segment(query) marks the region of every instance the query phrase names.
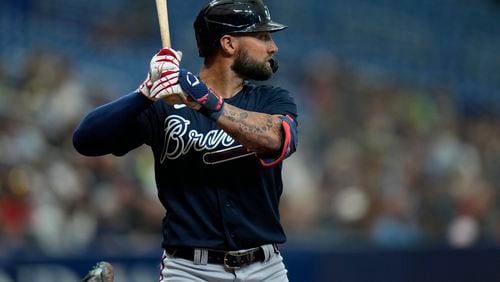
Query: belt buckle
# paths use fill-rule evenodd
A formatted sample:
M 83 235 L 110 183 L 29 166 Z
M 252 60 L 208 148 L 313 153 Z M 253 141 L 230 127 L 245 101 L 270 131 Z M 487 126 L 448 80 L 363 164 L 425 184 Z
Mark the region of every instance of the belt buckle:
M 224 258 L 224 267 L 229 270 L 233 271 L 239 269 L 244 265 L 242 264 L 248 264 L 248 260 L 246 263 L 242 258 L 247 256 L 250 253 L 248 252 L 241 253 L 237 251 L 229 251 L 225 253 Z M 231 260 L 230 260 L 228 256 L 233 257 L 235 261 Z M 234 264 L 233 263 L 237 265 L 231 265 L 229 264 Z
M 229 270 L 233 271 L 238 269 L 242 267 L 240 266 L 232 266 L 227 263 L 230 263 L 228 256 L 231 256 L 236 258 L 236 263 L 239 264 L 241 263 L 241 255 L 238 253 L 229 251 L 224 254 L 224 267 Z

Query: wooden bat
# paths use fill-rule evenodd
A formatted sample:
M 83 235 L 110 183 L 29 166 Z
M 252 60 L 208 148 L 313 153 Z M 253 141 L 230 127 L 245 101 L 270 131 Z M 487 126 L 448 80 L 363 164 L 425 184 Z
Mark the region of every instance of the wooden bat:
M 164 48 L 170 48 L 171 46 L 170 33 L 169 24 L 168 13 L 167 0 L 156 0 L 156 6 L 159 24 L 161 39 L 163 49 Z
M 171 44 L 169 24 L 168 13 L 167 0 L 156 0 L 156 6 L 157 12 L 160 31 L 162 47 L 165 48 L 170 48 Z M 175 104 L 182 104 L 186 102 L 186 97 L 182 94 L 175 94 L 171 95 L 168 95 L 163 98 L 167 103 L 172 105 Z

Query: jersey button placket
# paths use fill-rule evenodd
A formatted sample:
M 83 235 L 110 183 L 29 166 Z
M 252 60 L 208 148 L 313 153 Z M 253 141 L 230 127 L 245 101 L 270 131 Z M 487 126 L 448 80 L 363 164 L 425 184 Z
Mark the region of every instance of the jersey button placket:
M 228 200 L 225 202 L 225 206 L 229 209 L 233 208 L 232 207 L 232 204 L 230 200 Z M 231 231 L 230 233 L 229 231 L 229 234 L 231 238 L 235 238 L 236 237 L 235 233 Z
M 220 206 L 222 207 L 224 226 L 226 231 L 226 235 L 230 242 L 231 240 L 233 245 L 235 244 L 234 239 L 238 237 L 234 229 L 238 227 L 240 220 L 239 216 L 237 214 L 237 210 L 227 194 L 219 190 L 219 196 L 221 200 L 222 205 Z

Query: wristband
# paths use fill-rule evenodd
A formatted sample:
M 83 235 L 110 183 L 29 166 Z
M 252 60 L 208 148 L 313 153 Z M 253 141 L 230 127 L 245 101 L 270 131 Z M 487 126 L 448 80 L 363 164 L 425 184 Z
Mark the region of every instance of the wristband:
M 179 75 L 179 82 L 182 89 L 186 93 L 202 106 L 199 112 L 203 114 L 214 121 L 217 121 L 222 114 L 222 110 L 224 105 L 224 99 L 218 95 L 208 88 L 206 84 L 193 74 L 185 69 L 181 69 Z

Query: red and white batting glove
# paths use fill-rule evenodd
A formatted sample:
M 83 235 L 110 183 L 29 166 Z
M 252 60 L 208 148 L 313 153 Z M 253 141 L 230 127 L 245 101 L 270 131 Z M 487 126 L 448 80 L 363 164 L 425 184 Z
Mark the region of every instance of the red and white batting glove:
M 153 56 L 150 63 L 150 70 L 149 74 L 153 83 L 161 77 L 162 73 L 169 71 L 180 71 L 180 62 L 182 59 L 182 52 L 173 50 L 172 48 L 165 48 L 160 50 L 160 52 Z
M 153 56 L 150 63 L 150 69 L 146 78 L 144 82 L 139 86 L 138 91 L 145 96 L 151 100 L 156 101 L 163 96 L 153 95 L 151 93 L 151 89 L 154 83 L 162 77 L 166 76 L 170 73 L 179 71 L 180 62 L 182 58 L 182 52 L 169 48 L 164 48 L 158 53 Z
M 185 95 L 179 83 L 179 71 L 166 71 L 161 74 L 160 79 L 153 83 L 150 89 L 150 99 L 156 101 L 168 95 L 176 94 L 180 94 Z

